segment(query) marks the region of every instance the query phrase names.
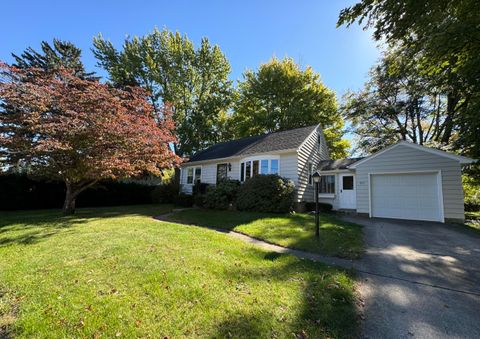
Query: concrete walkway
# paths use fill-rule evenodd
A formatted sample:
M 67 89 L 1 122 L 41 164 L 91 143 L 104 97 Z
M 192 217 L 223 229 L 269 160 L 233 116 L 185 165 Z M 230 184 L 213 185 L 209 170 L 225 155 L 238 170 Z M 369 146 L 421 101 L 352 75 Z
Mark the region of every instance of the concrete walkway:
M 249 236 L 245 234 L 229 230 L 222 229 L 202 226 L 197 227 L 207 228 L 214 231 L 225 234 L 248 243 L 252 244 L 269 251 L 277 253 L 292 255 L 301 258 L 324 263 L 328 265 L 341 267 L 347 269 L 353 269 L 353 261 L 351 260 L 328 256 L 318 254 L 284 247 L 274 244 Z M 175 210 L 175 211 L 154 217 L 157 221 L 166 222 L 175 222 L 167 220 L 169 216 L 181 210 Z M 197 226 L 196 224 L 191 226 Z
M 362 258 L 354 261 L 291 249 L 272 244 L 234 231 L 213 228 L 209 228 L 273 252 L 288 254 L 298 257 L 357 271 L 360 279 L 357 285 L 362 301 L 362 338 L 480 338 L 480 236 L 456 226 L 433 223 L 362 218 L 355 216 L 342 216 L 343 220 L 363 225 L 366 245 L 366 252 Z M 155 218 L 162 222 L 172 213 L 168 213 Z

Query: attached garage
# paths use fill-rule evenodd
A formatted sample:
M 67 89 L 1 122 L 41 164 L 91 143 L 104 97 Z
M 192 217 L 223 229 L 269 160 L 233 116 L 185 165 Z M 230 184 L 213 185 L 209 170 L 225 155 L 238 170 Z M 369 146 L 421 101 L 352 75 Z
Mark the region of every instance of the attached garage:
M 441 176 L 440 172 L 420 172 L 418 173 L 402 173 L 370 174 L 370 208 L 372 217 L 435 221 L 443 222 L 443 202 L 441 184 Z
M 356 207 L 357 213 L 374 217 L 445 222 L 464 222 L 464 199 L 461 178 L 461 166 L 475 161 L 462 156 L 402 141 L 383 150 L 350 165 L 347 170 L 355 174 L 356 190 Z

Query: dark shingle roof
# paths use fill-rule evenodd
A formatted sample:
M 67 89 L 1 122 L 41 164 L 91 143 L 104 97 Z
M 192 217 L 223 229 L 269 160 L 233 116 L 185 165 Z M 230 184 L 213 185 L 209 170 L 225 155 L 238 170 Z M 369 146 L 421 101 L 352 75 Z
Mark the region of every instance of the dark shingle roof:
M 236 156 L 251 155 L 251 154 L 299 148 L 302 143 L 318 125 L 311 126 L 305 127 L 295 129 L 271 133 L 257 136 L 253 136 L 216 144 L 205 150 L 195 153 L 189 160 L 189 162 L 210 160 L 220 158 L 224 158 Z
M 341 169 L 346 169 L 346 168 L 354 163 L 363 159 L 363 157 L 359 157 L 360 158 L 337 159 L 339 160 L 328 160 L 320 161 L 320 162 L 317 168 L 318 171 L 334 170 Z

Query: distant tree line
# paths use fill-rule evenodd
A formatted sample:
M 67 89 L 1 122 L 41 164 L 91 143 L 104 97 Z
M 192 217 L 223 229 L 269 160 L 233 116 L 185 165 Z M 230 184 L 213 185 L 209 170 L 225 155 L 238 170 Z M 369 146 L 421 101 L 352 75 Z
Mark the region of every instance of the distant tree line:
M 207 38 L 202 39 L 199 47 L 195 48 L 193 42 L 185 35 L 157 29 L 142 37 L 126 38 L 120 51 L 100 35 L 94 39 L 93 51 L 98 61 L 98 65 L 107 70 L 113 86 L 138 85 L 150 90 L 152 104 L 157 105 L 168 102 L 173 106 L 178 141 L 175 145 L 175 152 L 181 156 L 188 156 L 217 142 L 254 135 L 284 130 L 321 123 L 325 129 L 327 142 L 335 157 L 344 157 L 349 146 L 347 141 L 342 139 L 344 123 L 337 106 L 336 95 L 323 84 L 319 75 L 310 67 L 302 69 L 290 58 L 279 60 L 275 58 L 260 66 L 257 71 L 247 70 L 236 88 L 229 78 L 231 69 L 228 60 L 217 45 L 212 46 Z

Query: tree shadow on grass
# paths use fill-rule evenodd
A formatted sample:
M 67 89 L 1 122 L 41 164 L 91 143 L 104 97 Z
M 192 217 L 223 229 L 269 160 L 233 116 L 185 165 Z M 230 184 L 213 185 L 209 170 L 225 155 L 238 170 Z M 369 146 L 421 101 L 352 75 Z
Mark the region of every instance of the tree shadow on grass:
M 248 286 L 260 283 L 274 286 L 275 281 L 283 284 L 287 281 L 292 282 L 291 290 L 300 289 L 301 298 L 288 306 L 284 298 L 272 299 L 273 306 L 270 302 L 263 307 L 252 307 L 249 312 L 244 311 L 234 314 L 217 325 L 215 337 L 248 338 L 269 338 L 273 337 L 322 338 L 332 337 L 339 338 L 353 338 L 358 336 L 358 320 L 356 304 L 356 298 L 348 278 L 352 273 L 310 261 L 297 259 L 287 255 L 275 253 L 266 253 L 258 249 L 252 248 L 256 255 L 262 255 L 266 261 L 276 261 L 270 268 L 260 267 L 253 269 L 246 269 L 238 266 L 227 268 L 224 273 L 226 277 L 235 283 Z
M 163 220 L 184 224 L 223 230 L 229 230 L 245 234 L 255 238 L 286 247 L 321 254 L 336 256 L 344 258 L 355 259 L 359 257 L 363 251 L 363 243 L 362 226 L 340 220 L 329 214 L 321 214 L 320 219 L 320 240 L 315 237 L 315 220 L 313 215 L 303 214 L 280 214 L 234 211 L 223 211 L 200 209 L 191 209 L 173 213 Z
M 133 206 L 124 206 L 93 208 L 85 208 L 77 209 L 76 214 L 71 216 L 63 216 L 61 210 L 40 210 L 18 211 L 0 212 L 0 247 L 14 244 L 29 245 L 51 237 L 72 227 L 102 219 L 133 216 L 146 216 L 151 217 L 160 213 L 170 210 L 172 206 L 166 205 L 135 205 Z

